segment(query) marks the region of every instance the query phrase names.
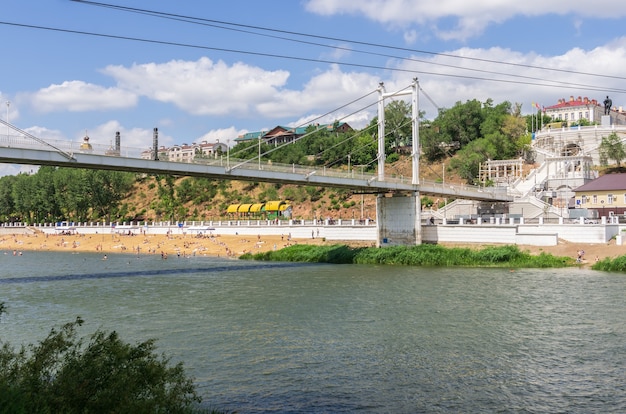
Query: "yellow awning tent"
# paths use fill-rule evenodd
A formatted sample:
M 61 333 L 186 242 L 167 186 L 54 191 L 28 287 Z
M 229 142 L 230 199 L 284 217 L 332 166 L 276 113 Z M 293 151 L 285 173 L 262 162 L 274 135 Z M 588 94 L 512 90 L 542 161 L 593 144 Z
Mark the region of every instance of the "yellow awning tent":
M 234 205 L 229 205 L 227 209 L 227 213 L 237 213 L 239 206 L 239 204 L 232 204 Z
M 277 211 L 281 211 L 280 208 L 281 206 L 286 204 L 285 201 L 268 201 L 265 205 L 265 210 L 269 212 L 270 211 L 274 212 Z
M 240 204 L 237 210 L 237 212 L 242 213 L 247 213 L 249 212 L 252 205 L 253 204 Z
M 254 204 L 251 206 L 249 211 L 252 213 L 258 213 L 264 211 L 264 204 L 260 203 L 256 203 L 258 204 Z

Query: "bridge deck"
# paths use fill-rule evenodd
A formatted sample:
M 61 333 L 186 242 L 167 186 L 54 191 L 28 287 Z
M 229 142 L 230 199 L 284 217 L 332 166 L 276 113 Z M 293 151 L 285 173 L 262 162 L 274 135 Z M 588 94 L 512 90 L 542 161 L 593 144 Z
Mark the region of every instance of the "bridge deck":
M 366 193 L 415 192 L 442 197 L 492 201 L 513 201 L 504 188 L 484 187 L 440 183 L 421 180 L 419 184 L 413 184 L 410 177 L 396 176 L 385 176 L 385 181 L 379 181 L 375 174 L 359 171 L 353 168 L 351 171 L 314 166 L 289 165 L 266 162 L 236 160 L 222 157 L 213 159 L 197 159 L 192 162 L 177 162 L 148 160 L 137 157 L 142 151 L 130 149 L 119 150 L 124 156 L 111 155 L 111 147 L 92 145 L 92 150 L 82 151 L 77 143 L 58 142 L 48 143 L 37 142 L 21 137 L 13 138 L 8 142 L 7 137 L 0 137 L 0 162 L 5 163 L 33 165 L 48 165 L 78 168 L 101 169 L 145 173 L 150 174 L 167 174 L 221 179 L 344 188 Z

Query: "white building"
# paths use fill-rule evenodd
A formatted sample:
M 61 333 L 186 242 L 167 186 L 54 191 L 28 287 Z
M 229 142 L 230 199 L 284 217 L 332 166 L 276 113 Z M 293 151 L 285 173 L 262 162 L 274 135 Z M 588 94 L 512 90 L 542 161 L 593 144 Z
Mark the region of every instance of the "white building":
M 184 162 L 191 163 L 196 157 L 211 158 L 216 158 L 219 153 L 225 154 L 229 148 L 226 144 L 218 142 L 211 143 L 204 141 L 199 143 L 176 145 L 169 147 L 160 147 L 158 151 L 158 158 L 161 160 L 166 160 L 174 162 Z M 153 149 L 142 151 L 141 158 L 146 159 L 154 159 L 154 154 Z
M 604 103 L 597 100 L 586 97 L 578 97 L 570 96 L 569 100 L 565 99 L 559 99 L 557 104 L 544 108 L 544 114 L 549 116 L 556 122 L 564 122 L 566 127 L 574 124 L 578 124 L 581 120 L 585 120 L 592 124 L 600 124 L 605 113 Z M 621 106 L 619 107 L 612 106 L 610 110 L 610 125 L 626 125 L 626 114 Z

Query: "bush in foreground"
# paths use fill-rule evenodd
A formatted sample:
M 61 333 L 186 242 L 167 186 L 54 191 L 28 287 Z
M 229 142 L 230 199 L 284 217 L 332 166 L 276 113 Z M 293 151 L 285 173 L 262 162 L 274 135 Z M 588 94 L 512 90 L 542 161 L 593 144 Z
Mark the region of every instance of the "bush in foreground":
M 276 251 L 271 251 L 255 254 L 246 254 L 240 258 L 250 260 L 331 263 L 338 264 L 375 264 L 398 265 L 427 266 L 454 266 L 538 268 L 561 267 L 573 265 L 574 261 L 567 257 L 559 257 L 544 253 L 535 256 L 519 250 L 517 246 L 510 245 L 484 248 L 478 250 L 466 248 L 448 248 L 438 245 L 423 244 L 415 246 L 394 246 L 382 248 L 351 248 L 344 245 L 319 246 L 307 245 L 295 245 Z
M 19 413 L 191 413 L 199 402 L 192 380 L 185 375 L 182 363 L 171 366 L 168 358 L 156 354 L 154 339 L 133 345 L 123 342 L 116 332 L 107 333 L 99 330 L 89 338 L 87 344 L 83 338 L 77 338 L 77 329 L 84 321 L 79 317 L 73 322 L 63 325 L 60 330 L 52 329 L 48 336 L 36 345 L 23 346 L 16 352 L 7 344 L 2 344 L 0 350 L 0 412 Z M 5 308 L 4 304 L 0 304 L 0 317 Z

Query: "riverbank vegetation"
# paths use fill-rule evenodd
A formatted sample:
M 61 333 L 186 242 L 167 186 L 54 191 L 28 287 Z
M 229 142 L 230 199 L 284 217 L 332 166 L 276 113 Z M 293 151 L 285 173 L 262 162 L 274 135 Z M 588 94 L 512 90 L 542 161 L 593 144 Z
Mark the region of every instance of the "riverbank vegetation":
M 8 343 L 0 342 L 0 412 L 15 413 L 219 413 L 199 407 L 200 399 L 196 392 L 194 383 L 185 373 L 182 363 L 171 365 L 169 358 L 156 353 L 155 340 L 149 340 L 132 345 L 121 340 L 116 332 L 97 331 L 88 338 L 79 338 L 77 330 L 84 323 L 80 317 L 73 322 L 67 323 L 59 329 L 52 329 L 46 338 L 35 345 L 23 346 L 16 352 Z M 0 302 L 0 319 L 6 310 L 5 304 Z
M 520 268 L 548 268 L 572 266 L 576 263 L 572 258 L 555 256 L 545 253 L 534 255 L 522 251 L 516 246 L 511 245 L 486 247 L 481 249 L 459 248 L 449 248 L 438 245 L 424 244 L 413 246 L 393 246 L 382 249 L 369 247 L 359 248 L 353 248 L 343 245 L 317 246 L 307 245 L 293 245 L 280 250 L 254 254 L 245 254 L 240 258 L 250 260 L 302 262 L 345 264 L 371 264 L 427 266 L 503 267 Z
M 595 263 L 592 267 L 593 270 L 605 271 L 610 272 L 626 272 L 626 255 L 625 255 L 614 258 L 606 258 Z

